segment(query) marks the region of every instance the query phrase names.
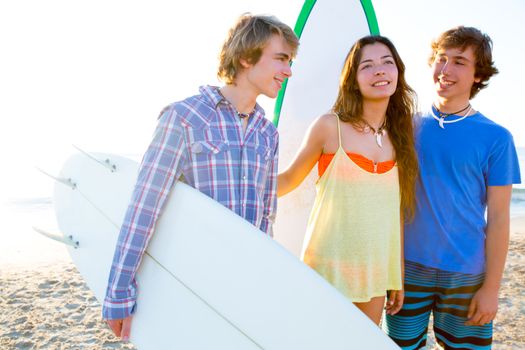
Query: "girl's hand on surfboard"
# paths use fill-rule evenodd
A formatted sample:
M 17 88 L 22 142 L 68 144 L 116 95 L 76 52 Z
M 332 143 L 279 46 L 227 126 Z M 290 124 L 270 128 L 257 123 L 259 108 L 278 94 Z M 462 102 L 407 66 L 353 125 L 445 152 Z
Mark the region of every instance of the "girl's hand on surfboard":
M 131 324 L 132 320 L 132 316 L 128 316 L 127 318 L 123 319 L 106 320 L 107 323 L 113 332 L 116 336 L 121 338 L 124 341 L 128 341 L 130 336 Z
M 387 314 L 392 315 L 396 314 L 401 308 L 403 304 L 404 298 L 404 291 L 402 290 L 390 290 L 389 294 L 385 309 Z

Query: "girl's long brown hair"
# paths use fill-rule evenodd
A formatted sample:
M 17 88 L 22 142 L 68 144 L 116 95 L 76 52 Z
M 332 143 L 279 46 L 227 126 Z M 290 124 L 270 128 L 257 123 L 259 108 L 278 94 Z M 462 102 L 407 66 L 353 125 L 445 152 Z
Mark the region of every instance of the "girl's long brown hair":
M 357 127 L 362 126 L 363 104 L 363 97 L 359 89 L 357 78 L 357 71 L 364 47 L 371 44 L 380 43 L 388 47 L 391 52 L 398 70 L 398 78 L 396 91 L 390 98 L 386 113 L 386 127 L 391 141 L 394 147 L 396 160 L 399 171 L 399 180 L 401 196 L 401 207 L 406 219 L 412 219 L 415 211 L 415 186 L 418 170 L 418 163 L 415 149 L 413 116 L 416 108 L 416 95 L 414 91 L 407 83 L 405 79 L 405 66 L 392 42 L 384 36 L 367 36 L 358 40 L 352 47 L 346 58 L 343 70 L 341 74 L 338 95 L 332 110 L 339 116 L 341 121 L 350 123 Z

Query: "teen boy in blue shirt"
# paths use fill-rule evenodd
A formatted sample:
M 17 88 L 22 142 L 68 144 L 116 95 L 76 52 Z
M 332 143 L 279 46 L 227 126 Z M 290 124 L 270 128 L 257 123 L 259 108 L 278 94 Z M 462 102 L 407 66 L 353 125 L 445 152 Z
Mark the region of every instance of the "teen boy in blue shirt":
M 519 166 L 513 139 L 509 132 L 474 109 L 470 101 L 481 89 L 485 88 L 490 77 L 498 72 L 492 62 L 492 40 L 476 28 L 460 26 L 444 32 L 432 45 L 432 53 L 429 62 L 432 68 L 436 97 L 430 113 L 420 120 L 416 142 L 420 171 L 416 194 L 417 203 L 414 221 L 405 225 L 405 303 L 401 311 L 395 315 L 387 315 L 386 329 L 391 338 L 404 349 L 418 349 L 425 346 L 429 317 L 432 312 L 436 339 L 446 349 L 490 349 L 492 341 L 492 322 L 498 309 L 498 294 L 508 248 L 509 234 L 509 212 L 512 184 L 520 182 Z

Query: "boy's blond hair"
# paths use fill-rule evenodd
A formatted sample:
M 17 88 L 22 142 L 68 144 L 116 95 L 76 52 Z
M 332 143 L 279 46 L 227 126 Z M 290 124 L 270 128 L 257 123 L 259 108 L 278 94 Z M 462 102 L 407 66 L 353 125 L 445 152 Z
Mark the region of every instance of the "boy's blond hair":
M 240 61 L 242 59 L 246 60 L 249 64 L 256 64 L 260 58 L 263 50 L 272 36 L 273 35 L 280 35 L 292 49 L 292 59 L 296 55 L 299 44 L 299 40 L 291 28 L 273 16 L 263 15 L 242 14 L 230 30 L 221 50 L 219 57 L 219 65 L 217 74 L 218 78 L 227 84 L 233 84 L 238 73 L 242 68 Z

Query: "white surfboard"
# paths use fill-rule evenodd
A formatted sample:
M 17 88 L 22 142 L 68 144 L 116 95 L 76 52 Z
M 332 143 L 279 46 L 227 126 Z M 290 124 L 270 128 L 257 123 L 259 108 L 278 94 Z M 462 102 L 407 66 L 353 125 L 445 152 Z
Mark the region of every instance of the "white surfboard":
M 299 54 L 292 67 L 293 75 L 281 92 L 276 102 L 274 121 L 278 126 L 280 138 L 279 171 L 284 170 L 291 162 L 300 146 L 309 125 L 318 117 L 330 110 L 334 103 L 337 95 L 339 79 L 347 53 L 356 40 L 366 35 L 379 34 L 378 27 L 371 0 L 320 0 L 318 1 L 306 1 L 296 25 L 295 31 L 300 35 L 300 48 Z M 301 255 L 304 236 L 309 215 L 315 196 L 315 182 L 317 178 L 317 167 L 311 173 L 297 189 L 279 199 L 276 222 L 274 226 L 275 239 L 297 256 Z
M 174 349 L 243 349 L 397 349 L 396 345 L 374 324 L 343 296 L 323 279 L 284 248 L 233 212 L 196 190 L 182 183 L 177 183 L 168 199 L 137 275 L 139 290 L 137 309 L 132 326 L 131 341 L 141 350 Z M 110 266 L 120 225 L 123 220 L 136 177 L 138 164 L 126 158 L 109 154 L 95 154 L 88 156 L 78 153 L 66 161 L 56 184 L 53 198 L 59 227 L 64 234 L 72 259 L 99 301 L 103 300 Z

